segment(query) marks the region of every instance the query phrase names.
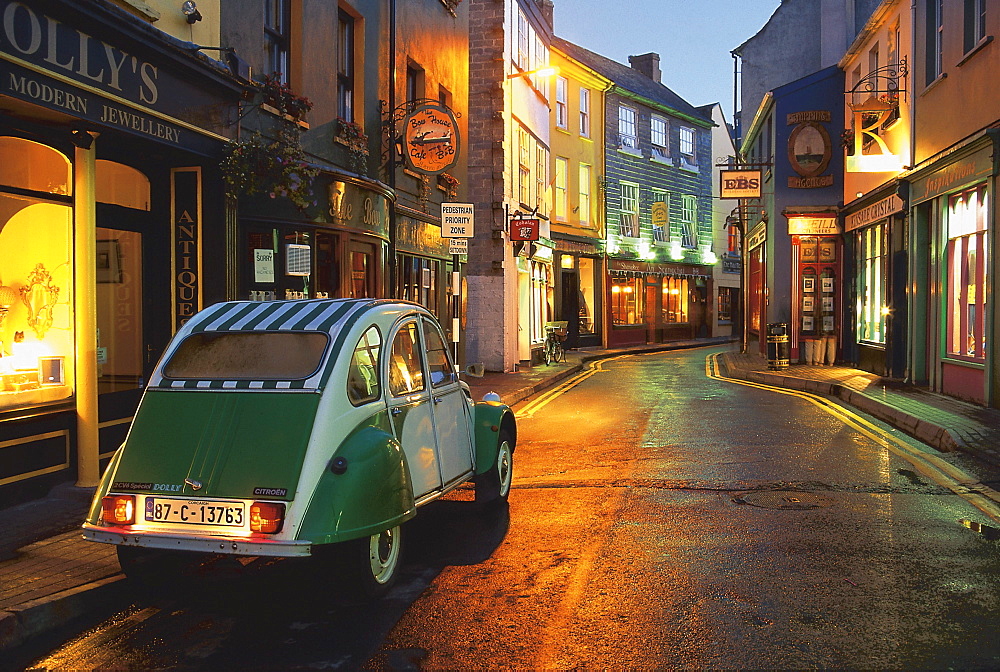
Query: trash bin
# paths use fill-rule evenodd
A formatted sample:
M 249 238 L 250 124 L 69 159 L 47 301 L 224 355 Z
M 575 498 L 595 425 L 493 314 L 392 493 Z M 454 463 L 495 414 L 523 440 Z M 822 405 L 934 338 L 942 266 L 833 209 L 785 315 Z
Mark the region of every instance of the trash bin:
M 773 323 L 767 325 L 767 332 L 766 336 L 768 367 L 772 370 L 786 369 L 789 365 L 790 355 L 790 343 L 788 331 L 788 325 L 784 323 Z

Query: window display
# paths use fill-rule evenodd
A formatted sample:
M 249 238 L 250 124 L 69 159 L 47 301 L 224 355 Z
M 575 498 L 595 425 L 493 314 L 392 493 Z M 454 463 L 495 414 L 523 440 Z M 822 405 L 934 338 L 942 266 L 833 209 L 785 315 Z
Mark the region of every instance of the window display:
M 0 139 L 0 152 L 5 158 L 0 164 L 0 412 L 72 397 L 74 375 L 74 323 L 72 307 L 73 275 L 72 248 L 71 165 L 64 155 L 44 145 L 18 138 L 4 137 Z
M 950 199 L 948 216 L 947 299 L 947 355 L 981 361 L 985 361 L 986 345 L 985 325 L 987 280 L 986 273 L 988 205 L 985 184 L 955 195 Z

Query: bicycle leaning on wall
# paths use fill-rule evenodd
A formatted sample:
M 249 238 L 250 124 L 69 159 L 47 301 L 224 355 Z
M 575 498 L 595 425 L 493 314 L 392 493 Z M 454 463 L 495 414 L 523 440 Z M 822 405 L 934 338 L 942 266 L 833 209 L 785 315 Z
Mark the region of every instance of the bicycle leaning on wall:
M 567 336 L 568 321 L 554 321 L 545 324 L 546 337 L 544 353 L 545 361 L 546 365 L 566 361 L 566 356 L 563 344 Z

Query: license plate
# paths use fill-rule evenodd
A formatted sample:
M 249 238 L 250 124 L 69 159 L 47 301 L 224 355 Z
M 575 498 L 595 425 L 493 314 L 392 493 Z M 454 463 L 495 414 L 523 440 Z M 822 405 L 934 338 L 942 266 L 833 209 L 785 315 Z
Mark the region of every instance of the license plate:
M 202 501 L 147 497 L 145 501 L 145 520 L 149 522 L 191 524 L 242 527 L 245 521 L 245 506 L 243 502 L 223 501 Z

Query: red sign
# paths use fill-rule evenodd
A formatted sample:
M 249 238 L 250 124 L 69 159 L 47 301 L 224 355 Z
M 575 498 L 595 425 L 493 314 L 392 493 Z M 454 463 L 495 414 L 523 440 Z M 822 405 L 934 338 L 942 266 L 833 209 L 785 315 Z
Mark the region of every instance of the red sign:
M 535 241 L 539 240 L 540 223 L 539 219 L 512 219 L 510 223 L 510 239 L 513 241 Z

